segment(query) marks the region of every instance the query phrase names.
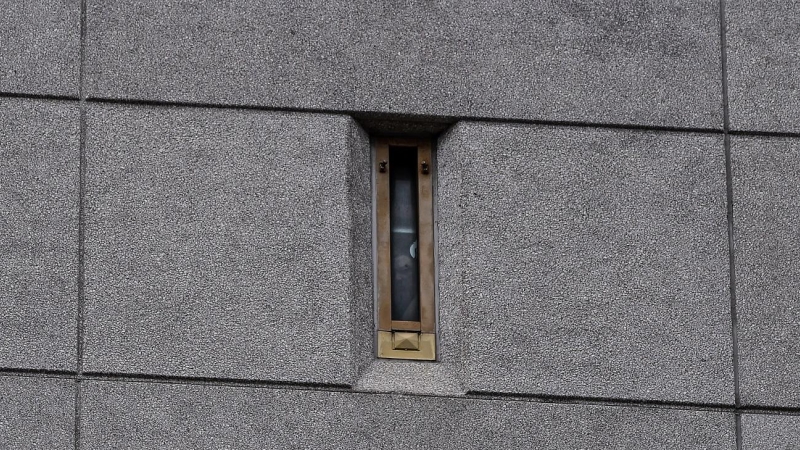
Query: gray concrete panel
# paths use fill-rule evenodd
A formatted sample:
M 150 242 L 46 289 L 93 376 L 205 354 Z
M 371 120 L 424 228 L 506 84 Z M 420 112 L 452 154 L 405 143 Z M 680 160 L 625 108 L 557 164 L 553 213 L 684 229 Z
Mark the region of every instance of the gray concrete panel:
M 78 269 L 79 112 L 76 104 L 64 102 L 12 99 L 0 99 L 0 331 L 0 367 L 60 370 L 74 370 L 76 365 L 77 292 Z
M 733 403 L 724 154 L 722 136 L 599 129 L 461 122 L 439 141 L 439 198 L 440 284 L 442 305 L 456 305 L 462 311 L 459 323 L 444 325 L 464 329 L 463 372 L 467 391 L 527 393 L 540 395 L 606 397 L 693 402 Z
M 88 382 L 84 392 L 81 436 L 86 448 L 146 449 L 167 448 L 178 450 L 204 448 L 271 449 L 452 449 L 523 448 L 573 449 L 582 448 L 655 449 L 735 449 L 734 419 L 732 414 L 718 412 L 626 407 L 551 404 L 506 400 L 484 400 L 300 390 L 147 383 Z
M 800 193 L 797 188 L 800 178 L 800 139 L 732 137 L 732 150 L 738 320 L 739 326 L 739 351 L 740 385 L 742 400 L 745 405 L 800 406 L 800 293 L 800 223 L 797 218 L 800 213 Z
M 363 367 L 370 325 L 361 319 L 372 306 L 369 253 L 369 158 L 366 137 L 347 116 L 188 108 L 91 105 L 88 112 L 86 226 L 86 273 L 85 366 L 87 371 L 118 372 L 342 384 L 354 382 L 356 366 Z
M 43 95 L 78 96 L 79 87 L 80 39 L 80 0 L 27 0 L 23 1 L 0 1 L 0 55 L 0 92 L 22 93 Z
M 800 3 L 791 1 L 759 0 L 736 0 L 726 2 L 728 80 L 731 129 L 743 130 L 800 132 L 800 25 Z
M 351 352 L 354 359 L 354 369 L 352 383 L 357 383 L 357 379 L 374 359 L 375 350 L 373 344 L 375 338 L 374 323 L 373 271 L 372 248 L 372 221 L 371 154 L 369 135 L 354 121 L 350 120 L 347 144 L 349 148 L 346 173 L 347 181 L 347 201 L 351 212 L 349 228 L 349 260 L 345 262 L 350 267 L 343 266 L 342 270 L 350 270 L 350 279 L 348 285 L 350 300 L 349 328 L 352 345 Z
M 800 440 L 800 417 L 796 416 L 773 415 L 767 414 L 743 414 L 742 419 L 742 450 L 791 450 L 796 449 Z
M 92 96 L 156 100 L 456 116 L 515 118 L 721 128 L 722 114 L 718 0 L 648 0 L 643 2 L 593 1 L 532 2 L 463 0 L 413 1 L 400 4 L 369 1 L 284 0 L 268 2 L 188 2 L 88 0 L 87 69 L 88 92 Z
M 0 448 L 19 450 L 53 450 L 70 449 L 74 447 L 75 411 L 75 383 L 71 380 L 51 378 L 0 376 Z

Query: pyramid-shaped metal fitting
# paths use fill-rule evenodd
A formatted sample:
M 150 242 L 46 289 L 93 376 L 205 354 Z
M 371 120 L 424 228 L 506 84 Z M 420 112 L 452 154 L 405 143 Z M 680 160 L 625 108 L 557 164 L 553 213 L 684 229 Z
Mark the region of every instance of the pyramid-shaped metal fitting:
M 393 335 L 393 349 L 398 350 L 419 350 L 419 333 L 399 332 L 394 332 Z

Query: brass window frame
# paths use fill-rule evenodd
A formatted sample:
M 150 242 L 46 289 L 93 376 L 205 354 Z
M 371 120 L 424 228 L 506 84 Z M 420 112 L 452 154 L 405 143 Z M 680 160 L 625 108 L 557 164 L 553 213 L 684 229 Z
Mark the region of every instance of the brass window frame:
M 435 264 L 434 255 L 433 214 L 433 180 L 432 147 L 430 139 L 406 138 L 377 138 L 375 142 L 376 204 L 377 262 L 376 278 L 377 288 L 378 358 L 425 360 L 432 361 L 436 358 Z M 390 179 L 389 154 L 390 147 L 412 147 L 417 149 L 418 187 L 418 229 L 417 252 L 419 268 L 419 287 L 420 321 L 392 321 L 391 291 Z

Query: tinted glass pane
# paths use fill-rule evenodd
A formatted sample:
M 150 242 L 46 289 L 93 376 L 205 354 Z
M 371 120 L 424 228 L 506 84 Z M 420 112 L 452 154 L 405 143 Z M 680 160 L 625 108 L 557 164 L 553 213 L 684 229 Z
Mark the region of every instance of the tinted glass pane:
M 417 255 L 417 236 L 418 230 L 417 205 L 417 172 L 416 149 L 399 147 L 390 149 L 390 196 L 391 230 L 392 320 L 419 321 L 419 269 Z

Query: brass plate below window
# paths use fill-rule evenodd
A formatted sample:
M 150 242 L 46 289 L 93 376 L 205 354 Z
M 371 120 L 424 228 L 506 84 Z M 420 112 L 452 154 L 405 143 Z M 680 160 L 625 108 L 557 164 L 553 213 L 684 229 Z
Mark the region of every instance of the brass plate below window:
M 382 331 L 378 331 L 378 358 L 434 361 L 436 357 L 435 344 L 435 335 L 431 333 L 422 333 L 418 334 L 419 338 L 418 350 L 410 350 L 396 349 L 395 344 L 401 347 L 407 347 L 407 342 L 413 333 L 402 332 L 398 332 L 400 339 L 394 339 L 393 332 Z
M 397 321 L 393 320 L 391 323 L 391 329 L 394 331 L 408 331 L 421 332 L 421 326 L 420 322 L 416 321 Z

